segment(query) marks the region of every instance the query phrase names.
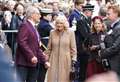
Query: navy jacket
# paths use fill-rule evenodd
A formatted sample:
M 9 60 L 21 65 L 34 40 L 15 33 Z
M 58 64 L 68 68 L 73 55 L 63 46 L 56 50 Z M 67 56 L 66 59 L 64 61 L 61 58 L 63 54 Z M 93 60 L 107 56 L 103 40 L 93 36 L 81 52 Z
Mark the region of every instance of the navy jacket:
M 78 10 L 74 9 L 71 13 L 68 20 L 71 28 L 72 24 L 72 22 L 75 17 L 76 21 L 79 21 L 81 17 L 81 14 Z

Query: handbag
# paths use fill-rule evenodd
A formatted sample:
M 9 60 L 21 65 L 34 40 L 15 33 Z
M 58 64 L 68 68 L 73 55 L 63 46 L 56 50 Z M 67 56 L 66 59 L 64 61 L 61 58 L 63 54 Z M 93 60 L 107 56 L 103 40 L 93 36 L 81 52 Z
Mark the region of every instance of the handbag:
M 75 80 L 77 76 L 76 73 L 75 66 L 75 62 L 72 61 L 72 64 L 70 73 L 69 77 L 71 81 Z

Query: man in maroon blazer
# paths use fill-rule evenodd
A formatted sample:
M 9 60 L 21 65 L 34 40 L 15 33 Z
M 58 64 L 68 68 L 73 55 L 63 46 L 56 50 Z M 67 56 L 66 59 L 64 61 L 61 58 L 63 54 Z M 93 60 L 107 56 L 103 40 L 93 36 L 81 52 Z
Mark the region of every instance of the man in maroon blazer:
M 36 8 L 32 6 L 31 6 L 26 9 L 26 19 L 27 17 L 26 21 L 24 21 L 19 30 L 17 38 L 17 42 L 18 44 L 16 54 L 16 63 L 18 75 L 20 76 L 21 82 L 36 82 L 37 75 L 38 71 L 37 67 L 37 63 L 40 62 L 44 63 L 46 66 L 50 66 L 46 59 L 45 60 L 45 56 L 44 56 L 42 51 L 39 46 L 40 37 L 36 29 L 35 24 L 39 22 L 40 16 L 39 10 Z

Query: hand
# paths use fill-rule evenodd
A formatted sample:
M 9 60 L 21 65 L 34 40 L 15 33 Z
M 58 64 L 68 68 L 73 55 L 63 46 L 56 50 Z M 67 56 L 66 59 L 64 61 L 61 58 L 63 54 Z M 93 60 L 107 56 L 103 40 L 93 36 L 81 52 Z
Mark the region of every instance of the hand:
M 97 45 L 92 45 L 90 48 L 90 50 L 94 50 L 99 46 Z
M 31 60 L 32 63 L 35 64 L 38 62 L 37 57 L 34 56 Z
M 46 61 L 48 61 L 49 57 L 44 51 L 43 54 L 45 58 Z
M 40 40 L 39 44 L 40 48 L 42 44 Z
M 49 68 L 50 67 L 50 63 L 48 62 L 45 63 L 45 68 Z
M 72 66 L 75 66 L 77 62 L 78 61 L 72 60 Z
M 11 16 L 6 16 L 5 18 L 5 22 L 8 24 L 10 24 L 11 20 Z
M 72 63 L 74 64 L 78 61 L 73 60 L 72 59 Z

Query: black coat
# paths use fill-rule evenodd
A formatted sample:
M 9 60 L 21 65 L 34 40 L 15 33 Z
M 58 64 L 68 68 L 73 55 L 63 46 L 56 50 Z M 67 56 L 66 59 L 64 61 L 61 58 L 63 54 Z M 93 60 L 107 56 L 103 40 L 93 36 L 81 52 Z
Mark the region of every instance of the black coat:
M 101 40 L 101 35 L 105 35 L 105 33 L 103 32 L 98 32 L 100 33 L 94 32 L 96 33 L 91 33 L 87 39 L 85 40 L 84 45 L 85 48 L 87 53 L 89 54 L 89 60 L 92 60 L 100 58 L 99 57 L 98 52 L 101 48 L 100 44 L 104 41 Z M 94 46 L 92 45 L 96 46 L 96 49 L 94 50 L 90 50 L 90 47 Z
M 77 52 L 80 53 L 84 53 L 83 45 L 85 40 L 86 40 L 86 37 L 87 39 L 90 33 L 90 26 L 87 19 L 84 15 L 81 15 L 81 19 L 77 22 L 77 28 L 75 32 L 76 40 L 77 48 Z

